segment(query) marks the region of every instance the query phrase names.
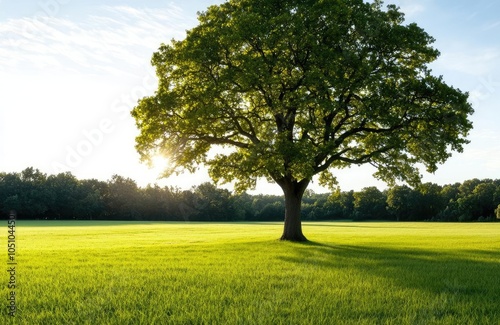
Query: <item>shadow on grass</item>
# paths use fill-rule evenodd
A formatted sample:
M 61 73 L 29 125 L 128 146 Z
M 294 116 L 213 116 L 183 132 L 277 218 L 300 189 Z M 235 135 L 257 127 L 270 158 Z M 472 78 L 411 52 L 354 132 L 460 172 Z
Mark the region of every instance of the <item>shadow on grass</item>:
M 307 221 L 303 223 L 308 227 L 317 227 L 348 228 L 363 228 L 386 229 L 395 229 L 399 228 L 402 229 L 408 229 L 407 225 L 403 223 L 389 220 L 383 221 L 363 221 L 341 220 L 335 220 L 331 221 Z M 412 229 L 423 228 L 428 228 L 424 226 L 418 227 L 413 226 Z
M 409 248 L 393 248 L 358 245 L 333 245 L 310 241 L 293 245 L 295 256 L 280 256 L 279 260 L 307 267 L 315 267 L 331 269 L 350 269 L 366 277 L 374 277 L 386 279 L 401 288 L 423 290 L 433 294 L 449 293 L 458 295 L 463 299 L 473 302 L 481 301 L 491 306 L 500 305 L 500 283 L 499 279 L 500 271 L 500 252 L 489 250 L 459 250 L 455 251 L 447 250 L 440 251 Z M 495 314 L 500 316 L 500 310 Z

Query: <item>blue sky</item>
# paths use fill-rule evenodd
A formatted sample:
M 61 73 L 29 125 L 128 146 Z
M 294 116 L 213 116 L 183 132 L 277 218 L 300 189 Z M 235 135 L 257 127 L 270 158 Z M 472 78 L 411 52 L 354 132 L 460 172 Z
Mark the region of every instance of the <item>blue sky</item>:
M 196 12 L 221 2 L 216 0 L 154 1 L 86 1 L 64 0 L 18 1 L 0 0 L 0 171 L 18 172 L 30 165 L 50 174 L 68 170 L 80 178 L 109 179 L 114 173 L 135 179 L 140 185 L 155 182 L 161 166 L 151 169 L 141 164 L 134 148 L 134 139 L 138 132 L 129 112 L 140 97 L 154 93 L 156 85 L 154 72 L 149 63 L 152 54 L 162 42 L 182 38 L 186 30 L 196 25 Z M 437 40 L 434 46 L 441 51 L 441 57 L 431 65 L 435 75 L 443 75 L 446 82 L 471 94 L 470 100 L 476 111 L 473 117 L 474 129 L 469 137 L 471 142 L 461 154 L 457 153 L 433 175 L 424 173 L 424 181 L 446 184 L 473 178 L 500 178 L 500 2 L 487 0 L 472 1 L 422 0 L 385 1 L 399 5 L 406 14 L 407 22 L 416 22 Z M 372 179 L 373 168 L 365 166 L 338 171 L 337 175 L 342 190 L 359 189 L 372 185 L 384 188 L 385 184 Z M 171 185 L 186 188 L 208 180 L 206 172 L 201 170 L 195 175 L 186 174 L 159 181 L 163 185 Z M 258 192 L 279 193 L 279 187 L 261 182 L 258 187 Z M 318 192 L 322 190 L 314 183 L 311 188 Z

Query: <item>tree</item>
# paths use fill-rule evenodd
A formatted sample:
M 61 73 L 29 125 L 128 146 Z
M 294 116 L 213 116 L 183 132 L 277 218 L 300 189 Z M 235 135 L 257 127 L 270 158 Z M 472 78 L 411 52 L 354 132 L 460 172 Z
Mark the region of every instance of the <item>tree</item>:
M 421 197 L 418 192 L 405 185 L 400 186 L 395 186 L 389 189 L 387 196 L 387 204 L 389 212 L 394 216 L 397 221 L 405 221 L 418 220 L 419 216 L 418 215 Z
M 442 189 L 439 185 L 431 183 L 425 183 L 418 186 L 419 198 L 419 205 L 418 214 L 421 220 L 429 220 L 436 217 L 444 208 L 446 203 L 443 199 L 443 197 L 441 194 Z
M 140 209 L 145 219 L 150 220 L 168 220 L 173 218 L 174 212 L 174 207 L 173 205 L 174 197 L 171 191 L 168 187 L 161 188 L 157 185 L 152 186 L 148 185 L 145 189 L 141 189 L 142 195 L 141 200 Z
M 28 167 L 20 173 L 3 174 L 0 180 L 0 197 L 3 197 L 2 210 L 6 213 L 10 210 L 16 210 L 19 217 L 30 218 L 38 218 L 44 215 L 48 210 L 53 201 L 53 197 L 46 185 L 47 175 L 32 167 Z
M 233 196 L 234 204 L 235 207 L 237 207 L 234 212 L 235 214 L 232 219 L 235 221 L 239 221 L 248 220 L 252 219 L 253 215 L 252 206 L 252 197 L 247 193 L 241 193 L 238 195 Z
M 231 194 L 228 190 L 216 188 L 213 184 L 207 182 L 198 186 L 194 189 L 194 193 L 198 196 L 199 212 L 197 218 L 198 220 L 207 221 L 227 221 L 231 220 L 231 216 L 235 214 L 236 212 L 231 200 Z
M 458 199 L 460 192 L 459 188 L 461 187 L 460 183 L 455 183 L 455 184 L 443 186 L 440 195 L 442 198 L 443 202 L 448 203 L 449 203 Z
M 381 0 L 366 3 L 362 0 L 230 0 L 222 4 L 212 6 L 198 15 L 199 25 L 188 31 L 185 39 L 162 45 L 152 58 L 160 82 L 155 95 L 141 99 L 132 112 L 140 132 L 136 140 L 136 148 L 145 162 L 158 153 L 166 154 L 171 162 L 165 176 L 184 169 L 193 171 L 200 165 L 205 165 L 214 181 L 223 183 L 234 182 L 235 190 L 240 192 L 255 186 L 257 178 L 264 177 L 282 187 L 285 198 L 285 216 L 283 240 L 303 241 L 300 214 L 302 195 L 314 176 L 318 174 L 320 184 L 335 187 L 333 169 L 369 163 L 379 168 L 374 176 L 391 184 L 398 179 L 413 184 L 420 182 L 420 175 L 416 164 L 421 162 L 431 173 L 451 155 L 451 151 L 462 151 L 468 132 L 473 126 L 467 117 L 474 111 L 467 101 L 468 94 L 445 84 L 441 77 L 434 77 L 426 66 L 440 55 L 431 45 L 435 40 L 415 24 L 404 25 L 404 16 L 394 4 L 383 8 Z M 207 153 L 214 147 L 219 148 L 214 155 Z
M 482 184 L 477 185 L 473 192 L 473 194 L 477 202 L 478 208 L 478 213 L 477 218 L 481 217 L 485 218 L 494 216 L 495 212 L 498 202 L 495 201 L 495 193 L 498 188 L 494 185 L 492 180 L 484 180 Z
M 79 182 L 76 177 L 69 172 L 48 176 L 46 182 L 46 186 L 50 192 L 52 197 L 51 203 L 47 213 L 50 218 L 58 219 L 75 217 L 75 210 L 77 210 L 79 205 L 77 203 Z
M 497 188 L 493 181 L 488 179 L 480 181 L 480 180 L 475 179 L 470 181 L 465 181 L 461 186 L 462 194 L 458 201 L 460 212 L 460 221 L 467 221 L 476 220 L 481 217 L 484 218 L 493 217 L 495 213 L 495 209 L 498 203 L 496 200 L 496 194 Z
M 350 190 L 352 191 L 347 192 L 343 192 L 337 191 L 328 197 L 328 204 L 333 213 L 333 219 L 353 219 L 354 215 L 354 191 Z
M 19 212 L 22 207 L 19 201 L 19 197 L 23 192 L 23 185 L 19 173 L 0 173 L 0 204 L 1 212 L 7 216 L 11 210 L 15 210 Z
M 108 192 L 108 183 L 94 179 L 86 179 L 79 181 L 78 191 L 79 195 L 75 212 L 79 219 L 98 219 L 102 218 L 105 214 L 105 207 L 104 198 Z
M 375 187 L 369 187 L 362 189 L 362 191 L 354 193 L 354 211 L 353 220 L 375 220 L 388 219 L 387 204 L 387 196 Z
M 110 219 L 125 220 L 141 220 L 142 218 L 139 207 L 140 195 L 139 188 L 134 180 L 117 175 L 113 175 L 111 179 L 108 182 L 108 193 L 105 194 L 104 201 L 107 206 Z

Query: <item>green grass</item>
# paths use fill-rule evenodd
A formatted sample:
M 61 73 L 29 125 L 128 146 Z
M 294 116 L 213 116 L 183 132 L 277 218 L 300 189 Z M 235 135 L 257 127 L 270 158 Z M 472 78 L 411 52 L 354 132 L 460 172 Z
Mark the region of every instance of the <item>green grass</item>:
M 39 222 L 19 221 L 17 225 L 17 315 L 11 320 L 3 307 L 0 323 L 29 324 L 288 324 L 500 324 L 500 223 L 451 224 L 437 223 L 356 223 L 350 222 L 304 223 L 304 232 L 312 242 L 304 244 L 277 241 L 283 226 L 279 223 L 154 223 L 114 222 Z M 1 295 L 7 297 L 7 275 L 4 271 Z M 7 227 L 6 222 L 4 235 L 0 235 L 0 244 L 6 251 Z

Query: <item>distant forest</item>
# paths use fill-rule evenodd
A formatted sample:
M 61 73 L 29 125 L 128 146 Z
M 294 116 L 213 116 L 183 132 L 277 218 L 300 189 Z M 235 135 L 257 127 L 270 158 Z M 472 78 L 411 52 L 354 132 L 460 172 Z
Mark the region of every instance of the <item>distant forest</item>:
M 94 179 L 79 180 L 69 172 L 55 175 L 47 175 L 31 167 L 19 173 L 0 173 L 0 213 L 2 218 L 6 219 L 10 210 L 16 210 L 20 219 L 73 220 L 128 220 L 169 221 L 282 221 L 284 216 L 284 196 L 264 195 L 234 194 L 225 189 L 220 189 L 209 183 L 204 183 L 189 190 L 153 185 L 139 187 L 134 180 L 115 175 L 109 181 L 101 181 Z M 495 221 L 500 214 L 500 180 L 483 179 L 472 179 L 464 182 L 441 186 L 430 183 L 426 183 L 415 189 L 402 185 L 381 191 L 375 187 L 369 187 L 357 192 L 353 191 L 319 194 L 309 191 L 303 197 L 302 220 L 343 220 L 348 219 L 356 221 L 373 220 L 418 221 Z

